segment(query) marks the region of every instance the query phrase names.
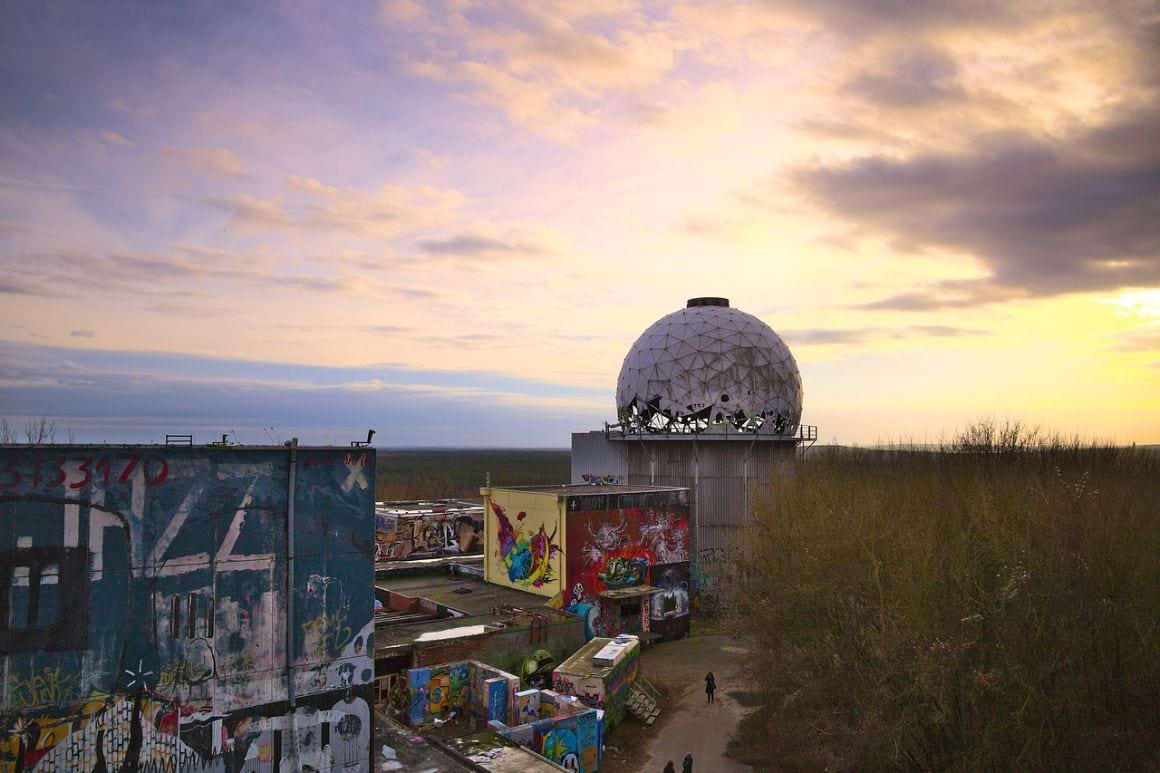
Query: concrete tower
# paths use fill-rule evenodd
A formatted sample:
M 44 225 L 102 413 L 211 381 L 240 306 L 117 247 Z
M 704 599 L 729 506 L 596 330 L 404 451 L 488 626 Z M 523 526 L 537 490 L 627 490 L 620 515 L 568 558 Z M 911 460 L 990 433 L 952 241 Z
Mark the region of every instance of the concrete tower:
M 816 427 L 800 424 L 804 391 L 795 358 L 777 333 L 756 317 L 733 308 L 725 298 L 694 298 L 683 308 L 656 321 L 637 339 L 625 358 L 617 382 L 617 422 L 597 431 L 572 434 L 572 478 L 574 483 L 601 481 L 689 487 L 696 531 L 694 560 L 702 573 L 711 572 L 715 563 L 728 559 L 758 497 L 771 489 L 778 470 L 793 461 L 798 445 L 816 441 Z

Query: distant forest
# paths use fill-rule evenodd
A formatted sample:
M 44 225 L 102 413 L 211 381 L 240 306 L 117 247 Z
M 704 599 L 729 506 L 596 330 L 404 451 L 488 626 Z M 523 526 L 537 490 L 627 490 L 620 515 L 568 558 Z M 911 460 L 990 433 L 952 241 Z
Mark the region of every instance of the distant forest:
M 395 500 L 457 497 L 479 499 L 479 488 L 483 487 L 490 472 L 492 485 L 547 485 L 568 483 L 570 479 L 570 451 L 543 449 L 411 449 L 401 450 L 379 449 L 377 454 L 376 495 L 379 500 Z

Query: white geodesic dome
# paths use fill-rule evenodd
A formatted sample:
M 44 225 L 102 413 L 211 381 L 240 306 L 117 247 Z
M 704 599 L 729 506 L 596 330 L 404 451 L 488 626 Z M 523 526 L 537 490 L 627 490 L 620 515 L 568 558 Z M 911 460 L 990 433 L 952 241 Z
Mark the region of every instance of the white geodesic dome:
M 785 436 L 796 434 L 802 413 L 803 389 L 799 369 L 789 348 L 771 328 L 756 317 L 730 307 L 726 298 L 698 298 L 689 300 L 687 307 L 659 319 L 638 338 L 625 358 L 618 378 L 616 399 L 620 426 L 627 432 L 662 433 L 722 433 L 743 432 Z

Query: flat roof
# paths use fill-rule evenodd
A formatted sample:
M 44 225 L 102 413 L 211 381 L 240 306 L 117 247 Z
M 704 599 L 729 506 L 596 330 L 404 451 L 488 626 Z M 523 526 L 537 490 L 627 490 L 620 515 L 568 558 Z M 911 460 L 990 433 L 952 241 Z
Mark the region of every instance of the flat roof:
M 382 514 L 413 515 L 437 513 L 458 513 L 483 510 L 482 501 L 471 501 L 456 499 L 436 499 L 432 500 L 376 501 L 375 506 L 376 512 Z
M 492 490 L 517 491 L 521 492 L 560 496 L 578 496 L 608 494 L 623 494 L 646 493 L 689 490 L 684 487 L 623 484 L 564 484 L 552 486 L 491 486 Z
M 530 593 L 505 586 L 488 583 L 479 578 L 452 574 L 445 569 L 423 574 L 376 579 L 374 587 L 400 593 L 408 596 L 425 598 L 437 603 L 463 612 L 468 615 L 488 614 L 493 607 L 504 606 L 539 608 L 549 599 L 544 596 Z
M 443 739 L 442 743 L 461 754 L 483 769 L 500 773 L 523 773 L 527 771 L 549 773 L 565 769 L 513 741 L 509 740 L 489 729 L 473 734 L 455 738 Z
M 423 771 L 427 773 L 458 773 L 472 769 L 416 734 L 413 728 L 408 728 L 391 719 L 376 708 L 374 712 L 374 745 L 371 770 L 388 770 Z M 384 767 L 394 761 L 398 766 Z
M 601 665 L 593 662 L 593 657 L 609 644 L 616 640 L 613 638 L 596 637 L 589 641 L 569 657 L 554 670 L 570 675 L 603 678 L 608 676 L 617 665 Z M 639 655 L 639 637 L 633 637 L 637 639 L 637 650 Z
M 560 624 L 575 622 L 582 625 L 577 617 L 544 605 L 548 598 L 502 586 L 489 584 L 478 578 L 454 575 L 444 570 L 443 574 L 405 575 L 376 581 L 376 587 L 414 597 L 424 598 L 465 613 L 462 617 L 433 619 L 429 618 L 406 623 L 376 625 L 376 652 L 384 655 L 394 648 L 407 647 L 418 641 L 430 641 L 436 638 L 457 638 L 480 634 L 474 627 L 483 626 L 502 628 L 513 622 L 513 613 L 497 611 L 501 607 L 514 608 L 545 617 Z M 471 593 L 453 593 L 460 588 L 470 589 Z

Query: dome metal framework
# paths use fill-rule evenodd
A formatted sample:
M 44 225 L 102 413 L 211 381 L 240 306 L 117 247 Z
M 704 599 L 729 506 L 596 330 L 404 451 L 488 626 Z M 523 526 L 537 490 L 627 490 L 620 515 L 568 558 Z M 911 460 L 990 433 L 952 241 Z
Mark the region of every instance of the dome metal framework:
M 798 432 L 803 404 L 802 380 L 794 356 L 776 332 L 758 318 L 730 307 L 727 298 L 695 298 L 683 309 L 663 317 L 644 331 L 626 356 L 619 375 L 616 394 L 619 426 L 626 434 L 756 434 L 788 438 Z

